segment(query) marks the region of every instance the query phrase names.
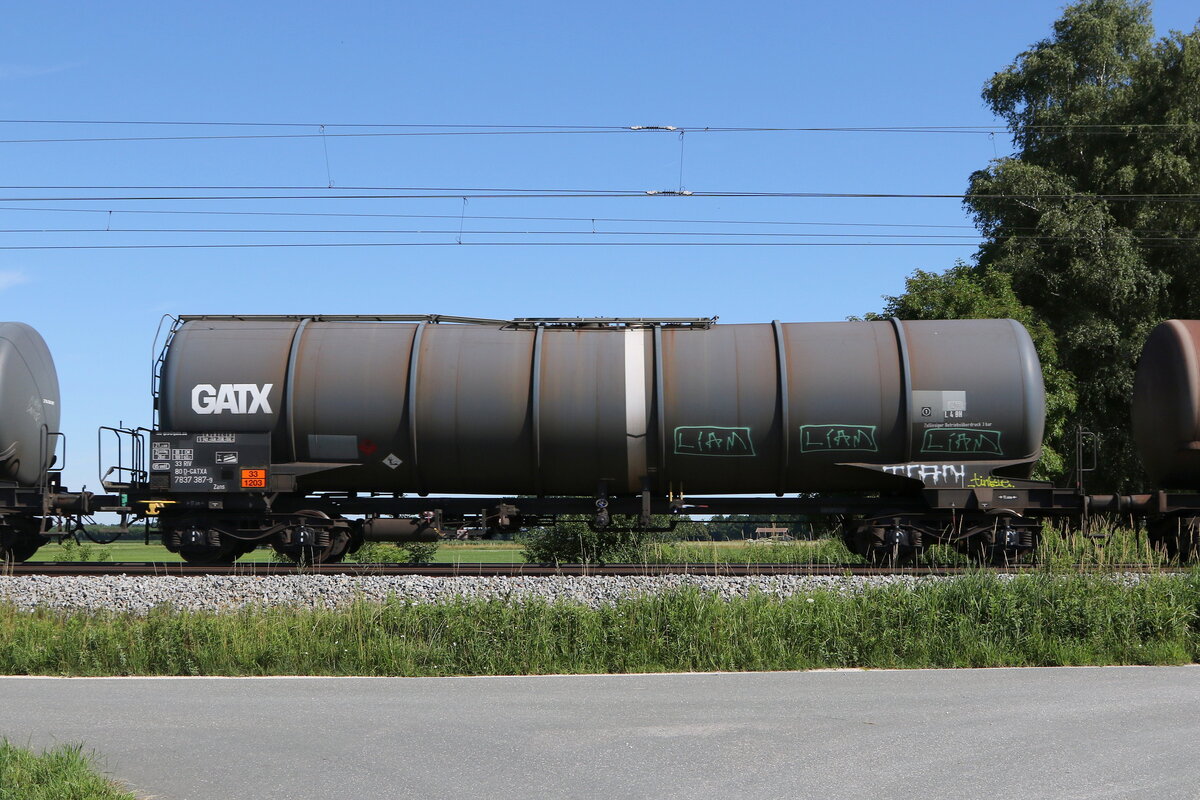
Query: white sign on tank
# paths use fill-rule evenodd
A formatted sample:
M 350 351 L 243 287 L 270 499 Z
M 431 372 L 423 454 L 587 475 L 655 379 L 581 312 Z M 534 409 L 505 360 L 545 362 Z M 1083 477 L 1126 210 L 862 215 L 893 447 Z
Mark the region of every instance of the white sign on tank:
M 269 383 L 260 386 L 255 384 L 221 384 L 217 386 L 210 384 L 200 384 L 193 387 L 191 394 L 191 409 L 198 414 L 218 414 L 227 413 L 236 414 L 273 413 L 267 396 L 274 385 Z

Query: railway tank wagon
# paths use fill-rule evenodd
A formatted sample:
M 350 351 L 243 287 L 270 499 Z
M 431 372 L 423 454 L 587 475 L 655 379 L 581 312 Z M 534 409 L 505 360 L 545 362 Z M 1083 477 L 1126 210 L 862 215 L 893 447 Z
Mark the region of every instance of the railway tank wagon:
M 0 562 L 19 562 L 30 558 L 48 539 L 54 516 L 88 513 L 91 495 L 62 491 L 58 473 L 54 471 L 56 443 L 59 439 L 60 397 L 57 374 L 51 354 L 42 336 L 29 325 L 18 322 L 0 322 Z
M 1013 320 L 726 324 L 708 320 L 527 319 L 508 321 L 439 317 L 199 316 L 179 318 L 160 357 L 146 484 L 122 488 L 157 516 L 167 547 L 195 561 L 228 560 L 266 540 L 291 556 L 335 561 L 364 538 L 396 540 L 463 517 L 469 508 L 490 528 L 514 527 L 547 514 L 588 512 L 597 526 L 609 525 L 611 513 L 693 513 L 752 508 L 858 514 L 845 533 L 858 551 L 920 547 L 923 540 L 982 541 L 1012 550 L 1029 549 L 1034 526 L 1020 521 L 1045 485 L 1027 481 L 1040 452 L 1045 407 L 1040 366 L 1027 332 Z M 725 501 L 702 495 L 775 495 Z M 851 500 L 827 499 L 849 491 Z
M 1132 399 L 1132 435 L 1147 476 L 1159 490 L 1156 494 L 1136 498 L 1138 507 L 1149 515 L 1147 532 L 1151 542 L 1184 561 L 1200 556 L 1200 488 L 1200 320 L 1168 320 L 1157 326 L 1148 337 L 1138 362 Z

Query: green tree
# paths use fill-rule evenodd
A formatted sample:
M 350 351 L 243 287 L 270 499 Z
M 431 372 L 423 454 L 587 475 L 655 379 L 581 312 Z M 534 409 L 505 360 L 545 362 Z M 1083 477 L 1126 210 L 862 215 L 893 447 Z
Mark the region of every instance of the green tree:
M 1200 207 L 1194 199 L 1200 188 L 1200 28 L 1155 42 L 1149 4 L 1140 0 L 1089 0 L 1068 7 L 1047 40 L 1039 42 L 985 84 L 983 96 L 990 108 L 1008 124 L 1018 151 L 971 176 L 966 202 L 984 236 L 977 263 L 1011 275 L 1016 295 L 1050 325 L 1058 340 L 1064 365 L 1078 380 L 1080 422 L 1102 434 L 1106 442 L 1100 482 L 1114 489 L 1138 482 L 1140 471 L 1129 440 L 1129 403 L 1136 360 L 1149 329 L 1167 317 L 1200 315 L 1196 234 L 1200 226 Z
M 665 515 L 652 515 L 650 524 L 658 530 L 641 530 L 636 527 L 637 518 L 614 515 L 611 526 L 595 531 L 589 523 L 589 517 L 582 515 L 561 515 L 552 527 L 530 529 L 521 535 L 523 557 L 527 563 L 598 563 L 641 562 L 644 558 L 643 548 L 652 542 L 677 540 L 685 537 L 699 525 L 688 518 L 675 518 Z M 667 531 L 673 520 L 676 524 L 674 530 Z
M 983 288 L 995 273 L 1008 277 L 1014 298 L 1049 329 L 1061 366 L 1074 377 L 1078 397 L 1077 422 L 1104 435 L 1104 457 L 1094 485 L 1115 490 L 1142 482 L 1129 437 L 1129 403 L 1136 360 L 1149 329 L 1165 318 L 1200 318 L 1200 93 L 1200 27 L 1155 41 L 1146 0 L 1086 0 L 1067 7 L 1048 38 L 1037 43 L 985 83 L 982 99 L 1008 125 L 1017 150 L 971 175 L 965 202 L 984 238 L 973 264 L 952 296 L 971 299 L 973 281 Z M 901 297 L 900 309 L 927 310 L 921 297 Z M 1061 449 L 1062 420 L 1051 420 L 1051 431 Z M 925 292 L 930 275 L 917 272 L 915 289 Z M 1046 358 L 1045 337 L 1038 349 Z

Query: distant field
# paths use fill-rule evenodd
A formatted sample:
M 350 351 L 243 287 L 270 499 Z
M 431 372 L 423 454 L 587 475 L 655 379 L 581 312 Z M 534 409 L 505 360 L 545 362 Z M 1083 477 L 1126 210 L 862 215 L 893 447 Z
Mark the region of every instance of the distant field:
M 41 547 L 31 560 L 42 561 L 99 561 L 122 562 L 179 562 L 183 560 L 176 554 L 171 553 L 159 544 L 146 545 L 140 542 L 121 541 L 103 545 L 88 542 L 81 545 L 48 544 Z M 271 551 L 260 549 L 242 558 L 243 561 L 269 561 Z
M 442 543 L 434 557 L 434 563 L 525 563 L 522 554 L 522 547 L 518 542 L 487 541 L 485 542 L 454 542 Z

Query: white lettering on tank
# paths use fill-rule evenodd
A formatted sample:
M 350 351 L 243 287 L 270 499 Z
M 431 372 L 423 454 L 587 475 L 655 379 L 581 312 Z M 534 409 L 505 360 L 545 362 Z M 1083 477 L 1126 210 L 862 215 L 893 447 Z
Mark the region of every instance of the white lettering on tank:
M 262 413 L 268 414 L 272 413 L 267 396 L 273 384 L 265 384 L 260 388 L 256 385 L 252 384 L 248 384 L 244 387 L 251 396 L 251 405 L 246 413 L 256 413 L 261 410 Z
M 217 414 L 228 413 L 235 414 L 272 413 L 268 395 L 274 384 L 263 384 L 261 387 L 255 384 L 222 384 L 218 387 L 211 384 L 198 384 L 193 387 L 191 395 L 191 408 L 197 414 Z
M 244 413 L 244 408 L 239 406 L 239 400 L 243 399 L 243 395 L 235 393 L 235 385 L 227 384 L 222 384 L 218 390 L 216 399 L 213 405 L 213 414 L 219 414 L 227 411 L 234 414 L 239 414 Z
M 216 389 L 210 384 L 201 384 L 193 386 L 192 393 L 192 408 L 195 413 L 200 414 L 209 414 L 213 413 L 213 404 L 215 397 Z

